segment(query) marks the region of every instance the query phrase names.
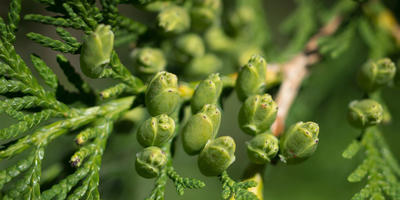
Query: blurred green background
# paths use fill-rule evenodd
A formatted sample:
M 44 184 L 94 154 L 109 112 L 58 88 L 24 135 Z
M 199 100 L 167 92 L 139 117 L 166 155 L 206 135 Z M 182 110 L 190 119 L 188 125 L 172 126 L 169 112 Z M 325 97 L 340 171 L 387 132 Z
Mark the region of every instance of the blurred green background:
M 318 64 L 312 67 L 312 72 L 305 82 L 291 110 L 287 124 L 289 125 L 297 121 L 314 121 L 320 124 L 320 143 L 315 155 L 305 162 L 297 165 L 286 166 L 282 164 L 267 167 L 265 174 L 264 193 L 265 199 L 274 200 L 326 200 L 349 199 L 364 183 L 355 184 L 346 182 L 347 175 L 358 165 L 362 158 L 361 154 L 352 160 L 346 160 L 341 157 L 342 152 L 352 139 L 358 136 L 358 131 L 349 126 L 346 119 L 347 105 L 351 100 L 361 98 L 363 93 L 356 87 L 355 78 L 357 70 L 367 58 L 366 48 L 361 42 L 355 39 L 348 50 L 341 56 L 332 60 L 328 58 L 323 60 Z M 115 132 L 110 139 L 104 156 L 100 186 L 102 198 L 106 200 L 144 199 L 149 193 L 153 185 L 153 180 L 149 180 L 139 177 L 134 170 L 135 153 L 141 149 L 133 130 L 128 132 Z M 203 177 L 198 171 L 196 158 L 187 156 L 183 151 L 179 139 L 174 161 L 174 166 L 181 175 L 199 178 L 206 182 L 206 188 L 199 190 L 187 190 L 183 196 L 178 196 L 173 185 L 169 184 L 167 188 L 166 200 L 189 199 L 193 200 L 214 199 L 220 199 L 220 184 L 216 178 Z M 237 180 L 241 177 L 242 173 L 249 161 L 246 156 L 244 142 L 251 138 L 241 132 L 237 124 L 237 116 L 240 104 L 234 93 L 225 102 L 220 135 L 231 135 L 237 142 L 236 162 L 229 168 L 229 173 Z M 22 21 L 17 39 L 17 50 L 29 64 L 28 54 L 35 53 L 42 57 L 60 76 L 61 82 L 66 83 L 65 78 L 57 67 L 55 60 L 55 53 L 28 40 L 23 34 L 33 31 L 57 38 L 53 27 Z M 390 109 L 393 118 L 391 123 L 381 127 L 396 157 L 400 159 L 400 132 L 400 88 L 388 88 L 383 91 L 384 98 Z M 58 139 L 47 148 L 43 168 L 44 172 L 56 163 L 63 163 L 66 171 L 61 174 L 65 176 L 72 170 L 67 161 L 76 148 L 73 142 L 74 135 L 72 134 Z M 276 28 L 282 21 L 294 8 L 294 2 L 290 0 L 283 0 L 279 1 L 269 0 L 264 2 L 267 18 L 275 40 L 280 43 L 284 43 L 288 38 L 279 35 Z M 25 0 L 23 6 L 23 13 L 45 13 L 44 9 L 37 3 Z M 109 80 L 88 80 L 91 84 L 99 89 L 110 85 Z M 125 64 L 129 67 L 129 52 L 127 47 L 118 49 Z M 0 15 L 4 17 L 7 13 L 9 0 L 1 0 L 0 5 Z M 0 128 L 8 126 L 11 122 L 0 114 Z M 142 16 L 132 12 L 131 6 L 121 9 L 128 15 Z M 67 55 L 77 67 L 79 58 Z

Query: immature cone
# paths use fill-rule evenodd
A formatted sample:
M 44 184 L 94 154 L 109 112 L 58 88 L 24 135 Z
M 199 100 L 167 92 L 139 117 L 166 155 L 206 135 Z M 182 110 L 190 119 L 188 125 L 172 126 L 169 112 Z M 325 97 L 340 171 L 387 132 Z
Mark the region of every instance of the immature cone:
M 156 74 L 151 81 L 148 86 L 145 96 L 145 101 L 148 112 L 153 116 L 156 116 L 161 114 L 165 114 L 169 115 L 174 112 L 178 105 L 180 97 L 178 90 L 177 78 L 174 74 L 163 71 Z
M 280 141 L 281 158 L 285 161 L 289 163 L 296 163 L 304 160 L 311 156 L 315 151 L 318 145 L 319 140 L 318 137 L 319 131 L 319 127 L 317 123 L 311 122 L 299 122 L 294 125 L 290 127 L 288 131 L 285 133 Z
M 165 30 L 163 31 L 169 32 L 180 33 L 188 29 L 190 25 L 190 19 L 189 15 L 185 9 L 185 8 L 178 6 L 169 6 L 161 11 L 158 16 L 159 26 Z
M 234 162 L 235 158 L 234 154 L 236 146 L 234 141 L 231 137 L 227 136 L 223 136 L 210 141 L 209 141 L 205 147 L 201 152 L 198 158 L 198 166 L 202 174 L 206 176 L 218 176 L 224 171 Z
M 208 76 L 210 74 L 216 72 L 221 68 L 223 63 L 222 62 L 218 57 L 213 54 L 204 54 L 206 55 L 200 57 L 196 57 L 190 62 L 188 67 L 186 68 L 185 69 L 185 75 L 189 76 L 193 78 L 204 78 Z
M 383 108 L 379 103 L 373 100 L 369 99 L 367 99 L 358 101 L 357 100 L 353 101 L 349 104 L 349 110 L 348 117 L 350 124 L 357 128 L 361 128 L 361 129 L 379 124 L 382 121 L 383 117 L 383 112 L 384 114 Z
M 253 55 L 250 59 L 248 63 L 243 67 L 241 69 L 238 75 L 235 88 L 239 99 L 243 101 L 249 96 L 261 93 L 265 87 L 265 79 L 267 63 L 262 57 L 258 55 Z
M 170 140 L 171 140 L 174 134 L 175 128 L 175 123 L 173 119 L 167 115 L 166 114 L 162 114 L 155 117 L 152 117 L 143 122 L 139 128 L 137 134 L 137 139 L 140 144 L 144 147 L 153 146 L 158 146 L 160 147 L 165 144 Z
M 199 153 L 204 147 L 209 140 L 214 138 L 217 134 L 219 128 L 221 117 L 221 111 L 215 106 L 217 105 L 208 104 L 203 107 L 201 111 L 194 115 L 190 117 L 190 118 L 183 129 L 182 134 L 182 141 L 185 152 L 190 155 L 195 155 Z
M 81 49 L 80 62 L 81 69 L 84 74 L 89 77 L 94 78 L 99 78 L 102 74 L 106 66 L 110 61 L 111 54 L 113 49 L 114 35 L 112 31 L 110 26 L 101 24 L 97 26 L 96 30 L 84 38 L 83 44 Z
M 135 63 L 135 70 L 140 73 L 143 74 L 154 74 L 165 69 L 166 64 L 166 60 L 162 51 L 158 49 L 154 48 L 145 47 L 134 51 L 133 50 L 132 57 Z
M 275 120 L 277 113 L 278 108 L 277 105 L 269 94 L 265 94 L 263 95 L 255 95 L 248 97 L 241 107 L 239 114 L 239 125 L 242 131 L 250 135 L 255 135 L 264 132 L 269 129 L 272 124 Z
M 144 149 L 136 154 L 136 159 L 135 166 L 137 173 L 141 176 L 145 178 L 152 178 L 157 177 L 162 169 L 166 165 L 167 161 L 167 157 L 165 153 L 159 148 L 157 147 L 151 146 Z
M 214 22 L 222 7 L 221 6 L 221 1 L 219 0 L 196 0 L 191 10 L 191 14 L 192 26 L 197 30 L 203 30 L 208 27 Z
M 381 87 L 386 85 L 392 81 L 394 77 L 396 72 L 396 68 L 394 64 L 390 59 L 386 58 L 385 59 L 381 59 L 375 62 L 371 61 L 370 61 L 363 65 L 358 75 L 357 80 L 361 88 L 368 92 L 371 92 Z
M 222 88 L 223 84 L 219 76 L 219 74 L 212 74 L 208 76 L 208 78 L 200 82 L 195 91 L 192 97 L 191 104 L 191 108 L 193 113 L 197 113 L 200 109 L 202 109 L 204 105 L 209 104 L 217 104 L 217 102 L 222 91 Z
M 270 162 L 272 158 L 273 158 L 277 155 L 279 148 L 279 142 L 277 138 L 273 135 L 269 133 L 264 133 L 258 135 L 254 137 L 248 142 L 246 143 L 247 145 L 247 153 L 249 158 L 251 162 L 258 164 L 265 164 Z
M 204 55 L 205 51 L 204 43 L 199 35 L 191 33 L 190 33 L 179 37 L 176 42 L 176 46 L 177 48 L 181 53 L 186 55 L 190 57 L 199 57 Z
M 245 27 L 255 20 L 255 13 L 251 6 L 240 6 L 235 12 L 234 11 L 229 19 L 230 25 L 236 30 L 238 30 L 243 31 L 243 27 Z

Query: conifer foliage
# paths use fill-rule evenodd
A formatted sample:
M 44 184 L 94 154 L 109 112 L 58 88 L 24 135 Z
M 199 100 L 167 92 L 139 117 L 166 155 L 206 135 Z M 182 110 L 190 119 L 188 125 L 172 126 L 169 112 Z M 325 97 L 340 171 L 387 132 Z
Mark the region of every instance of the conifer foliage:
M 141 147 L 138 152 L 132 152 L 136 173 L 145 178 L 154 178 L 154 187 L 149 190 L 148 200 L 168 199 L 165 193 L 168 180 L 174 185 L 178 194 L 182 195 L 190 189 L 202 189 L 205 185 L 201 177 L 184 177 L 173 163 L 175 150 L 182 147 L 186 154 L 197 159 L 198 171 L 204 176 L 213 177 L 220 182 L 222 199 L 263 200 L 263 176 L 265 167 L 303 163 L 315 153 L 319 144 L 320 125 L 312 120 L 285 125 L 288 112 L 306 74 L 312 73 L 311 65 L 324 59 L 334 59 L 350 48 L 349 41 L 357 37 L 367 46 L 368 58 L 355 79 L 365 95 L 349 104 L 348 113 L 349 123 L 360 130 L 360 136 L 353 141 L 343 153 L 343 157 L 350 159 L 362 150 L 366 157 L 348 178 L 348 182 L 358 182 L 367 177 L 366 184 L 352 199 L 400 199 L 400 166 L 385 140 L 383 132 L 380 127 L 391 120 L 390 107 L 386 105 L 380 92 L 382 88 L 399 85 L 400 71 L 389 57 L 399 51 L 400 29 L 393 12 L 380 0 L 340 0 L 328 5 L 316 0 L 296 0 L 297 7 L 281 26 L 281 32 L 290 36 L 289 43 L 283 50 L 275 46 L 266 18 L 262 0 L 60 0 L 36 0 L 35 4 L 44 6 L 48 15 L 32 13 L 21 16 L 21 10 L 27 0 L 11 0 L 6 19 L 0 18 L 0 112 L 10 119 L 11 125 L 0 130 L 0 161 L 8 167 L 0 169 L 0 199 L 101 199 L 100 190 L 102 164 L 108 141 L 116 134 L 121 118 L 136 122 L 132 132 Z M 24 60 L 16 50 L 16 35 L 21 20 L 48 25 L 57 32 L 57 39 L 34 31 L 25 34 L 31 41 L 57 52 L 57 66 L 49 66 L 38 52 L 30 52 L 30 60 Z M 50 176 L 42 166 L 48 148 L 56 139 L 73 135 L 75 139 L 69 142 L 77 148 L 69 155 L 69 161 L 60 164 L 72 166 L 73 170 L 55 171 L 50 186 L 43 184 L 43 179 Z M 237 96 L 240 106 L 237 123 L 241 131 L 251 137 L 248 141 L 239 141 L 219 130 L 224 116 L 224 100 L 231 95 Z M 246 146 L 248 159 L 251 163 L 244 173 L 243 180 L 235 180 L 229 174 L 229 168 L 235 161 L 243 159 L 234 154 L 239 143 Z M 127 17 L 119 9 L 123 6 L 145 13 L 147 20 Z M 90 84 L 87 79 L 107 79 L 114 84 L 102 90 Z M 129 55 L 130 63 L 122 63 L 121 45 L 133 47 Z M 58 67 L 76 91 L 70 91 L 54 72 Z M 68 58 L 79 60 L 79 66 L 74 67 Z M 74 37 L 78 31 L 83 38 Z

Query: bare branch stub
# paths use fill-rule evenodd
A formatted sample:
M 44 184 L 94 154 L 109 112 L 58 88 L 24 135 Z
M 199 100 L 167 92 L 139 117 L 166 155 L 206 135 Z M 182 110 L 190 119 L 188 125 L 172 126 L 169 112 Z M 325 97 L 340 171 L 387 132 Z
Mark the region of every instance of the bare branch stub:
M 323 27 L 319 31 L 319 32 L 312 37 L 307 44 L 305 50 L 292 58 L 290 61 L 281 65 L 282 69 L 283 76 L 283 80 L 277 95 L 276 101 L 278 105 L 278 110 L 277 117 L 272 127 L 272 131 L 275 136 L 279 136 L 284 131 L 286 118 L 292 104 L 297 95 L 299 89 L 303 80 L 308 73 L 307 67 L 315 63 L 320 59 L 320 55 L 318 53 L 318 40 L 322 37 L 333 34 L 337 29 L 343 20 L 340 16 L 336 16 L 331 20 Z

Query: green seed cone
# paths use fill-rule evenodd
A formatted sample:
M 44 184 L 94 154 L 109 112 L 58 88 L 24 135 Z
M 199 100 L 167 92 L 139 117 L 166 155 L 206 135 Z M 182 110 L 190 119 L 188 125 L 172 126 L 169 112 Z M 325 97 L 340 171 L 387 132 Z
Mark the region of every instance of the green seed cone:
M 360 72 L 359 73 L 357 79 L 359 86 L 363 89 L 368 92 L 370 92 L 374 91 L 379 88 L 386 85 L 392 81 L 395 75 L 396 71 L 396 67 L 390 59 L 386 58 L 374 62 L 370 61 L 363 65 Z
M 158 16 L 159 26 L 164 29 L 165 32 L 169 32 L 180 33 L 188 29 L 190 25 L 190 19 L 189 15 L 185 9 L 185 8 L 178 6 L 169 6 L 161 11 Z
M 262 133 L 269 129 L 276 117 L 278 108 L 276 104 L 268 93 L 263 95 L 255 95 L 248 97 L 242 106 L 239 113 L 239 125 L 242 131 L 250 135 L 254 135 Z
M 173 119 L 167 115 L 163 114 L 162 114 L 155 117 L 152 117 L 143 122 L 139 128 L 137 134 L 137 139 L 140 144 L 144 147 L 152 146 L 156 146 L 160 147 L 165 144 L 170 140 L 171 140 L 174 135 L 175 127 L 175 123 Z
M 288 163 L 297 163 L 302 161 L 306 159 L 312 155 L 315 151 L 318 145 L 319 140 L 318 137 L 319 131 L 319 127 L 317 123 L 311 122 L 299 122 L 294 125 L 290 127 L 288 131 L 285 133 L 280 141 L 281 158 L 283 158 Z
M 377 102 L 373 100 L 367 99 L 359 101 L 352 101 L 349 105 L 349 110 L 348 117 L 350 124 L 357 128 L 361 128 L 361 129 L 381 123 L 383 116 L 384 111 L 382 106 Z
M 202 31 L 209 27 L 214 21 L 216 17 L 216 14 L 212 9 L 204 7 L 193 7 L 191 10 L 190 14 L 192 25 L 193 28 L 198 31 Z
M 221 60 L 216 56 L 213 54 L 204 54 L 206 55 L 200 57 L 196 57 L 190 62 L 188 67 L 186 68 L 185 69 L 185 75 L 191 78 L 198 79 L 202 79 L 206 78 L 209 74 L 214 73 L 221 69 L 223 64 Z
M 209 104 L 217 104 L 220 95 L 222 91 L 222 88 L 223 84 L 219 76 L 219 74 L 212 74 L 208 76 L 208 78 L 200 82 L 200 83 L 197 87 L 193 95 L 191 102 L 191 108 L 193 113 L 197 113 L 200 109 L 202 109 L 204 105 Z
M 229 24 L 232 28 L 233 29 L 237 31 L 243 31 L 243 27 L 245 27 L 252 23 L 255 19 L 256 18 L 255 13 L 251 6 L 241 6 L 234 12 L 233 12 L 229 19 Z
M 174 112 L 178 105 L 180 97 L 178 90 L 177 78 L 174 74 L 163 71 L 156 74 L 153 78 L 148 86 L 145 96 L 145 101 L 148 112 L 153 116 L 156 116 L 161 114 L 165 114 L 169 115 Z
M 176 42 L 176 46 L 180 53 L 181 53 L 189 57 L 199 57 L 204 55 L 205 51 L 205 47 L 202 39 L 199 35 L 191 33 L 190 34 L 186 34 L 182 36 L 179 37 Z
M 221 1 L 219 0 L 195 0 L 192 8 L 190 13 L 192 22 L 192 26 L 195 30 L 199 31 L 203 31 L 211 25 L 212 25 L 218 16 L 222 7 L 221 5 Z
M 80 64 L 82 72 L 87 76 L 93 78 L 99 78 L 102 74 L 104 70 L 106 65 L 110 62 L 110 59 L 113 48 L 114 39 L 114 35 L 112 31 L 110 26 L 101 24 L 97 26 L 95 31 L 90 34 L 86 37 L 84 39 L 81 51 L 80 60 Z
M 132 56 L 131 56 L 134 62 L 134 66 L 136 71 L 141 74 L 145 74 L 147 75 L 151 74 L 154 74 L 165 69 L 166 64 L 166 60 L 162 51 L 158 49 L 146 47 L 133 51 Z
M 199 153 L 204 147 L 209 140 L 214 138 L 217 134 L 219 128 L 221 117 L 221 112 L 216 106 L 211 104 L 208 104 L 203 107 L 201 111 L 191 117 L 188 121 L 183 129 L 182 134 L 182 141 L 185 152 L 190 155 L 195 155 Z
M 198 158 L 198 166 L 202 174 L 206 176 L 218 176 L 224 171 L 234 162 L 235 158 L 234 154 L 235 152 L 236 145 L 234 141 L 231 137 L 227 136 L 223 136 L 210 141 L 209 141 L 205 147 L 201 152 Z
M 135 166 L 137 173 L 141 176 L 145 178 L 152 178 L 157 177 L 160 173 L 161 169 L 166 165 L 167 161 L 167 157 L 165 153 L 159 148 L 157 147 L 151 146 L 144 149 L 136 154 L 136 159 Z
M 235 88 L 239 99 L 243 101 L 249 96 L 257 94 L 262 93 L 265 87 L 265 78 L 267 63 L 261 56 L 255 55 L 251 57 L 249 61 L 245 66 L 241 68 L 240 72 L 239 72 Z
M 246 143 L 247 145 L 247 153 L 249 158 L 251 162 L 258 164 L 265 164 L 270 162 L 272 158 L 273 158 L 277 155 L 279 148 L 279 142 L 277 138 L 273 135 L 269 133 L 264 133 L 256 136 Z

